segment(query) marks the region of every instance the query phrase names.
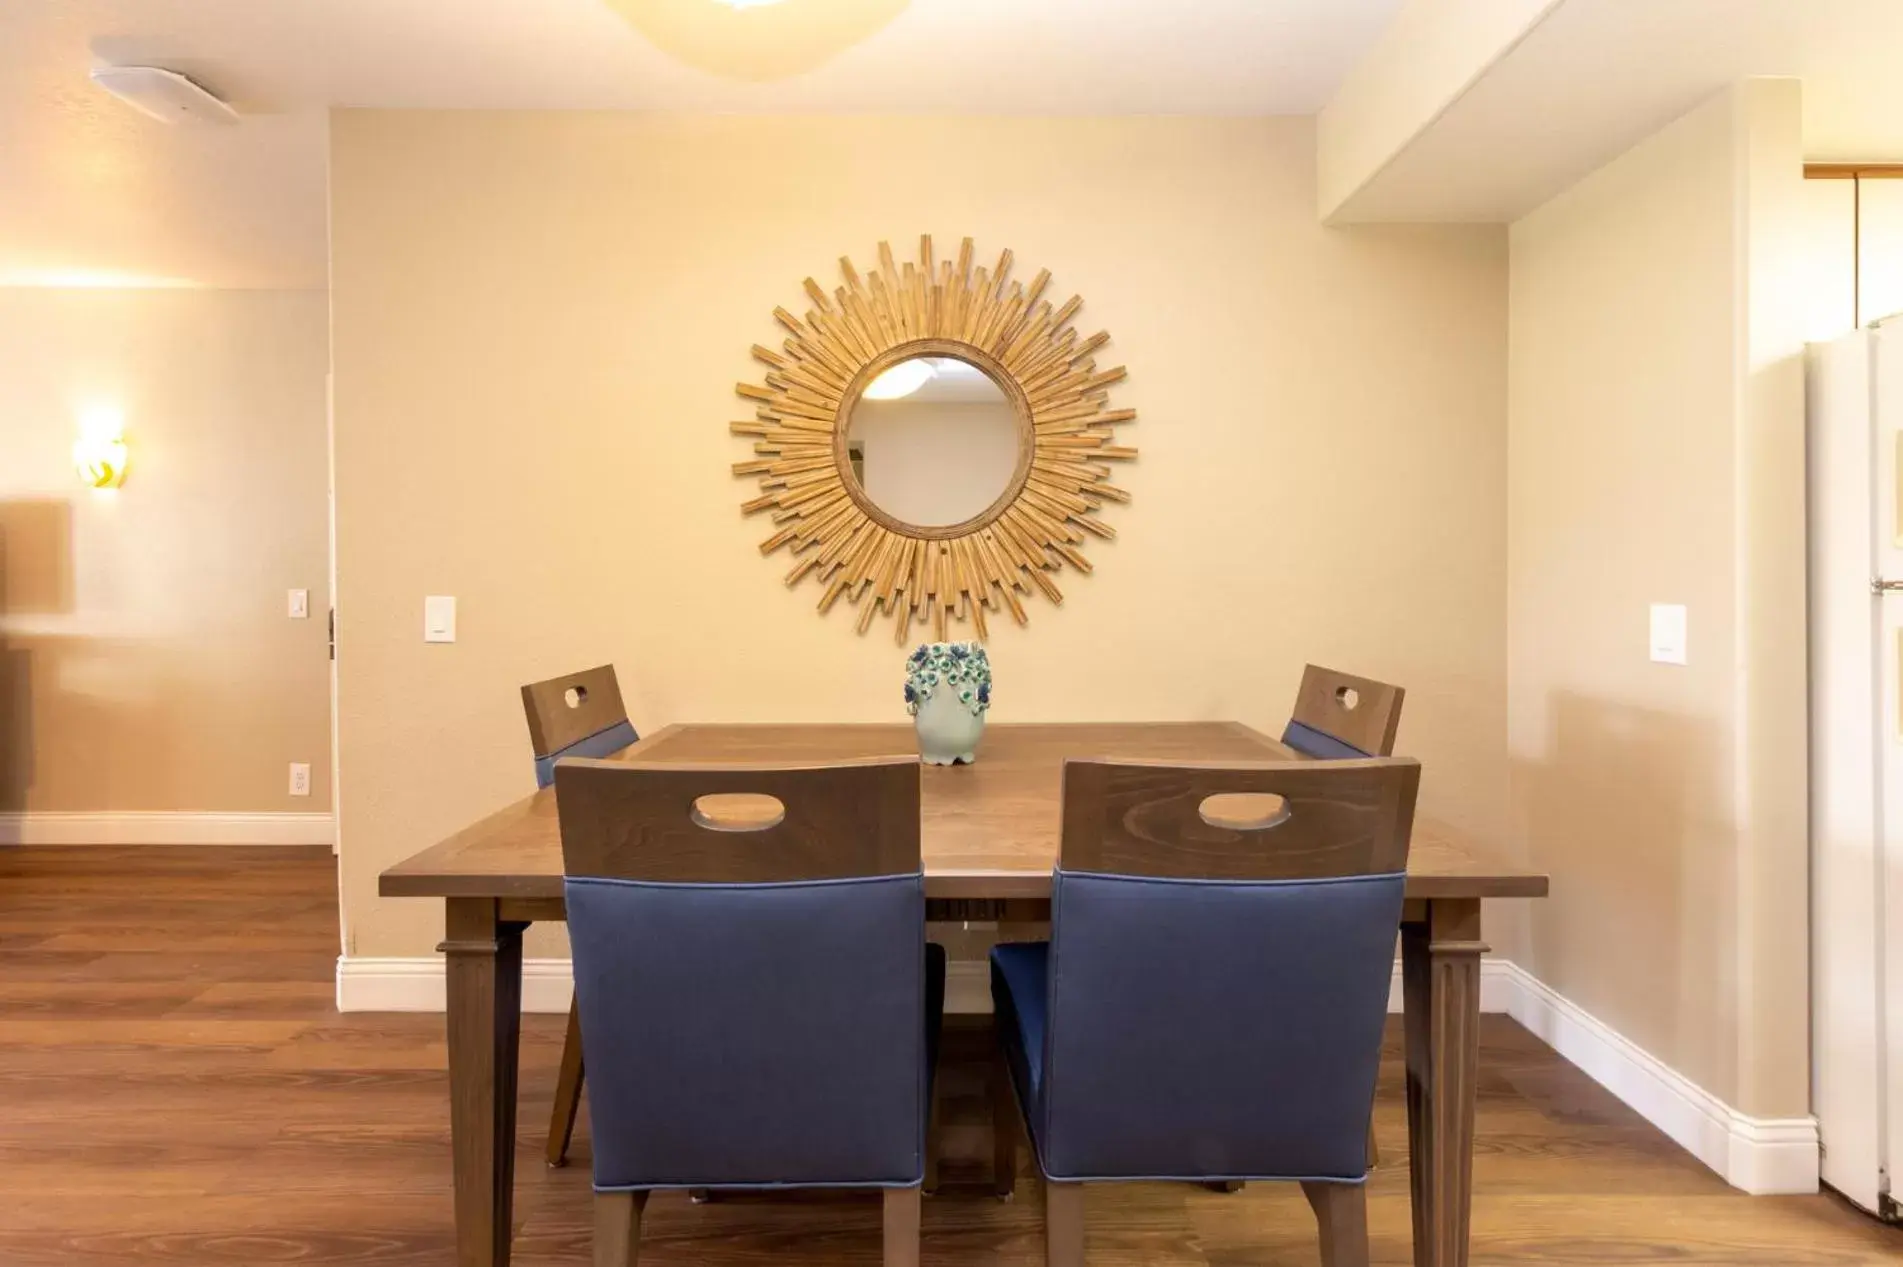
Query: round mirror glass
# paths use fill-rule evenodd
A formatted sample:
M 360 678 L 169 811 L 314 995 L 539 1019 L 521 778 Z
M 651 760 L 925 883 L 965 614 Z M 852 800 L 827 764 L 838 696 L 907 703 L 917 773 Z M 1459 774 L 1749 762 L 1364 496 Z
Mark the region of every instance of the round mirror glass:
M 1014 403 L 984 369 L 953 356 L 915 356 L 894 364 L 869 383 L 851 408 L 846 431 L 846 448 L 852 476 L 870 503 L 899 523 L 931 529 L 960 525 L 982 514 L 1010 489 L 1019 462 L 1020 422 Z

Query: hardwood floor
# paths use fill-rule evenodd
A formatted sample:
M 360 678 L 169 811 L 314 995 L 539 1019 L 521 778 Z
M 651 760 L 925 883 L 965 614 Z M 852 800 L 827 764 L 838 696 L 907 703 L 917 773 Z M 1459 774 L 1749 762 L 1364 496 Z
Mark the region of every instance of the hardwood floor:
M 336 1015 L 332 1001 L 337 935 L 333 858 L 323 849 L 0 848 L 0 1263 L 3 1267 L 266 1264 L 450 1267 L 453 1262 L 442 1019 L 436 1016 Z M 1508 1019 L 1484 1018 L 1472 1261 L 1476 1264 L 1870 1265 L 1903 1262 L 1903 1232 L 1873 1223 L 1832 1197 L 1749 1198 L 1738 1195 Z M 1310 1209 L 1294 1185 L 1257 1185 L 1230 1196 L 1180 1184 L 1090 1189 L 1086 1228 L 1091 1264 L 1313 1264 L 1319 1261 Z M 877 1195 L 739 1199 L 696 1207 L 676 1193 L 653 1199 L 643 1224 L 643 1264 L 874 1264 L 879 1260 L 881 1207 Z M 524 1021 L 517 1263 L 587 1264 L 592 1224 L 585 1117 L 566 1170 L 547 1171 L 539 1158 L 565 1018 L 532 1015 Z M 946 1189 L 923 1203 L 923 1264 L 1041 1264 L 1041 1191 L 1026 1177 L 1009 1205 L 990 1198 L 984 1165 L 946 1165 Z M 1369 1219 L 1376 1264 L 1411 1262 L 1399 1056 L 1392 1031 L 1375 1125 L 1386 1167 L 1370 1181 Z M 947 1114 L 950 1146 L 989 1158 L 974 1125 L 986 1110 L 976 1079 Z

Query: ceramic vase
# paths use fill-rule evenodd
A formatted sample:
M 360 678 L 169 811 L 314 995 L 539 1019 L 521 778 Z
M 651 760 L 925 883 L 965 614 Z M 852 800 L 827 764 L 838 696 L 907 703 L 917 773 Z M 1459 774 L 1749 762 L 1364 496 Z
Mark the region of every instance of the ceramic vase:
M 925 644 L 913 652 L 907 663 L 905 702 L 914 719 L 921 759 L 928 764 L 947 765 L 972 763 L 983 732 L 991 695 L 991 678 L 988 659 L 982 645 L 974 642 Z

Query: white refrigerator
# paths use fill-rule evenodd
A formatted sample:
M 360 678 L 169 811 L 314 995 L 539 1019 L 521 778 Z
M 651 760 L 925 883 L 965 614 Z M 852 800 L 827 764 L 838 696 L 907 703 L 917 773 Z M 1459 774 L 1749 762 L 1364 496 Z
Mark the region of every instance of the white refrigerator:
M 1813 1101 L 1822 1144 L 1821 1175 L 1825 1183 L 1871 1213 L 1893 1221 L 1903 1218 L 1903 934 L 1903 445 L 1903 315 L 1809 349 L 1808 416 Z

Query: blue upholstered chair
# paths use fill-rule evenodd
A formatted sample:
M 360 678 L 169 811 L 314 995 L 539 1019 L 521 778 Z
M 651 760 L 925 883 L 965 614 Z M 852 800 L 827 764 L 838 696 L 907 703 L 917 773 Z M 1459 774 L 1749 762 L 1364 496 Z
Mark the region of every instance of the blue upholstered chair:
M 1366 1264 L 1365 1141 L 1377 1071 L 1420 767 L 1407 759 L 1188 767 L 1074 760 L 1065 764 L 1062 832 L 1049 943 L 1000 944 L 991 954 L 992 988 L 1002 1059 L 1047 1188 L 1047 1261 L 1054 1267 L 1076 1267 L 1083 1262 L 1083 1183 L 1120 1180 L 1283 1180 L 1300 1182 L 1317 1215 L 1327 1265 Z M 1014 1122 L 995 1123 L 1001 1138 L 1015 1139 Z
M 552 786 L 556 761 L 565 756 L 599 758 L 609 756 L 635 743 L 639 737 L 628 719 L 613 665 L 601 666 L 523 686 L 521 692 L 534 755 L 537 788 Z
M 1305 667 L 1294 710 L 1282 736 L 1283 744 L 1312 759 L 1349 759 L 1392 755 L 1406 691 L 1401 687 L 1310 664 Z M 1369 1168 L 1379 1165 L 1379 1151 L 1371 1120 L 1367 1141 Z M 1229 1191 L 1239 1190 L 1241 1183 L 1214 1185 Z
M 926 947 L 917 761 L 882 759 L 800 769 L 641 765 L 570 758 L 555 767 L 567 906 L 591 1105 L 598 1267 L 631 1264 L 647 1192 L 659 1188 L 863 1187 L 884 1189 L 886 1263 L 915 1265 L 931 1071 L 944 978 L 943 951 Z
M 534 757 L 537 788 L 547 788 L 553 783 L 555 762 L 564 756 L 605 757 L 635 743 L 639 737 L 627 717 L 613 665 L 602 666 L 522 686 L 521 691 Z M 584 1074 L 578 1005 L 571 1003 L 546 1144 L 546 1163 L 552 1167 L 564 1166 L 580 1103 Z
M 1310 664 L 1305 667 L 1293 713 L 1282 736 L 1282 743 L 1312 759 L 1349 759 L 1392 755 L 1405 693 L 1403 688 Z

